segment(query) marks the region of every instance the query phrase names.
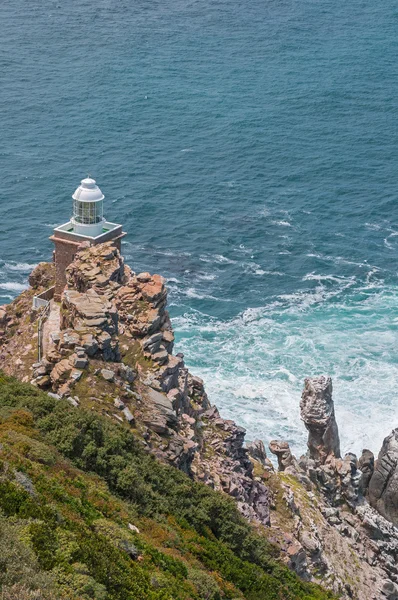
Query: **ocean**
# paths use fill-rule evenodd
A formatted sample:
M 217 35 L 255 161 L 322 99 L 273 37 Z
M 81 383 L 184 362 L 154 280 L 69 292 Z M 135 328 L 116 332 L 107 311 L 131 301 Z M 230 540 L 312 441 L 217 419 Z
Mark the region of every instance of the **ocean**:
M 345 2 L 310 0 L 174 0 L 169 2 L 112 0 L 2 0 L 0 7 L 0 207 L 0 303 L 10 302 L 26 285 L 28 273 L 39 261 L 51 259 L 51 228 L 70 219 L 72 192 L 88 173 L 95 178 L 104 193 L 106 218 L 123 223 L 128 235 L 122 249 L 128 264 L 135 270 L 157 272 L 167 277 L 171 315 L 176 334 L 176 351 L 182 351 L 191 370 L 203 378 L 211 400 L 223 414 L 247 428 L 247 439 L 288 439 L 296 455 L 305 451 L 306 434 L 298 412 L 304 377 L 325 373 L 333 377 L 335 407 L 343 451 L 379 450 L 383 438 L 398 424 L 398 283 L 397 270 L 398 230 L 398 8 L 391 0 L 380 5 L 368 0 Z

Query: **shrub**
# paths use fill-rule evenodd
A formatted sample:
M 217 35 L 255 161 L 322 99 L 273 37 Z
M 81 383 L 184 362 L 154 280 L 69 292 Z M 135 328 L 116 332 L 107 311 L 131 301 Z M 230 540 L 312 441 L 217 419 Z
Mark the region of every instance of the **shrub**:
M 51 573 L 57 583 L 61 598 L 72 600 L 91 598 L 100 600 L 106 589 L 106 600 L 187 600 L 192 597 L 192 584 L 197 591 L 198 597 L 218 600 L 217 594 L 231 599 L 242 593 L 246 600 L 324 600 L 333 596 L 316 586 L 303 582 L 277 559 L 277 550 L 241 516 L 233 500 L 189 478 L 182 472 L 162 464 L 144 451 L 130 430 L 91 412 L 73 409 L 67 402 L 55 400 L 33 388 L 0 374 L 0 409 L 3 437 L 7 460 L 16 460 L 19 470 L 27 469 L 39 494 L 33 497 L 9 479 L 4 469 L 0 484 L 0 506 L 7 516 L 28 524 L 29 539 L 34 553 L 29 559 L 33 570 Z M 124 544 L 119 544 L 120 523 L 109 526 L 108 509 L 101 515 L 101 503 L 93 504 L 90 477 L 86 473 L 96 473 L 114 494 L 112 502 L 157 527 L 155 521 L 178 529 L 180 559 L 162 551 L 158 544 L 138 536 L 137 545 L 144 556 L 142 561 L 132 560 Z M 29 439 L 20 444 L 13 443 L 13 433 L 6 439 L 12 429 Z M 195 564 L 202 565 L 203 569 L 187 569 L 186 555 Z M 56 465 L 41 459 L 47 448 Z M 32 437 L 40 446 L 40 452 L 25 451 L 33 448 Z M 20 578 L 10 582 L 27 585 L 22 573 Z M 216 573 L 218 582 L 207 572 Z M 53 447 L 65 458 L 61 460 Z
M 206 572 L 202 570 L 190 568 L 189 573 L 189 579 L 195 587 L 200 600 L 221 600 L 221 591 L 215 580 Z

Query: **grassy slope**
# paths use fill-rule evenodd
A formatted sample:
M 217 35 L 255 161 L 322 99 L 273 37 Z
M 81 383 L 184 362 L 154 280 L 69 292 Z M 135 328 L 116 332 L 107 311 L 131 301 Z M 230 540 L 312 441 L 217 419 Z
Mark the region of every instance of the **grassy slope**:
M 32 387 L 0 374 L 0 579 L 4 600 L 52 600 L 59 599 L 137 600 L 234 599 L 258 600 L 289 599 L 321 600 L 333 597 L 318 587 L 302 582 L 277 560 L 275 549 L 240 516 L 232 500 L 190 479 L 181 472 L 161 464 L 144 452 L 129 430 L 91 412 L 72 408 L 67 402 L 55 400 Z M 139 534 L 128 529 L 129 522 L 140 528 Z M 137 549 L 140 556 L 132 558 Z

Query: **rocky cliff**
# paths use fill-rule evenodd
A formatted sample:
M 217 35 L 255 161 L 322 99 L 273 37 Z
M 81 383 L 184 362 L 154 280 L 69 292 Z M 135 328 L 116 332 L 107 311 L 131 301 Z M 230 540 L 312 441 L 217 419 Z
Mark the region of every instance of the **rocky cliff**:
M 41 263 L 30 276 L 31 288 L 9 305 L 0 308 L 0 369 L 26 382 L 30 382 L 56 399 L 65 398 L 72 405 L 98 412 L 121 427 L 129 428 L 147 452 L 234 499 L 241 513 L 279 547 L 283 560 L 305 580 L 318 582 L 344 597 L 365 600 L 398 599 L 398 569 L 395 565 L 398 552 L 398 504 L 396 499 L 398 452 L 397 429 L 386 440 L 375 464 L 371 451 L 365 449 L 359 460 L 351 454 L 341 458 L 337 423 L 335 419 L 330 377 L 306 378 L 300 408 L 303 422 L 308 431 L 308 453 L 299 459 L 292 456 L 288 443 L 283 440 L 270 441 L 270 451 L 277 457 L 278 471 L 274 470 L 261 440 L 244 447 L 245 431 L 232 421 L 223 419 L 207 397 L 202 380 L 188 372 L 181 354 L 173 355 L 174 336 L 167 309 L 167 294 L 162 276 L 132 272 L 111 243 L 98 246 L 83 246 L 67 270 L 67 283 L 60 303 L 50 302 L 48 315 L 42 319 L 39 311 L 32 308 L 32 297 L 50 287 L 54 275 L 52 265 Z M 43 357 L 38 361 L 38 346 Z
M 0 322 L 3 326 L 0 366 L 7 374 L 16 376 L 76 405 L 88 406 L 120 424 L 128 423 L 147 450 L 158 458 L 184 471 L 196 479 L 233 497 L 245 517 L 264 525 L 269 525 L 269 505 L 268 490 L 264 484 L 253 477 L 253 466 L 244 447 L 244 430 L 233 422 L 221 418 L 216 407 L 210 405 L 201 379 L 190 374 L 181 354 L 172 355 L 174 337 L 166 305 L 168 296 L 161 275 L 134 274 L 111 243 L 91 247 L 83 247 L 67 270 L 67 283 L 59 305 L 52 301 L 50 313 L 43 327 L 43 360 L 37 362 L 37 311 L 31 309 L 32 296 L 47 288 L 51 282 L 52 265 L 40 264 L 30 277 L 31 288 L 0 313 Z

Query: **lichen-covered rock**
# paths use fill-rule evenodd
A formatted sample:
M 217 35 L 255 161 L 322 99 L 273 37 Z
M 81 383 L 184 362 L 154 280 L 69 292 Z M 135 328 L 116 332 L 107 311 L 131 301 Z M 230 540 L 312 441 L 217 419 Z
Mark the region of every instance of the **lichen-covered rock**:
M 54 285 L 55 281 L 55 268 L 54 263 L 48 263 L 42 262 L 37 265 L 33 270 L 29 276 L 28 281 L 30 286 L 35 290 L 41 288 L 46 289 Z
M 321 376 L 305 379 L 305 383 L 300 404 L 301 417 L 309 433 L 308 442 L 309 456 L 318 463 L 324 464 L 329 455 L 340 458 L 340 446 L 337 423 L 335 419 L 334 406 L 332 395 L 332 381 L 330 377 Z
M 102 369 L 101 371 L 101 375 L 105 381 L 109 382 L 113 382 L 114 380 L 115 374 L 113 370 L 107 369 Z

